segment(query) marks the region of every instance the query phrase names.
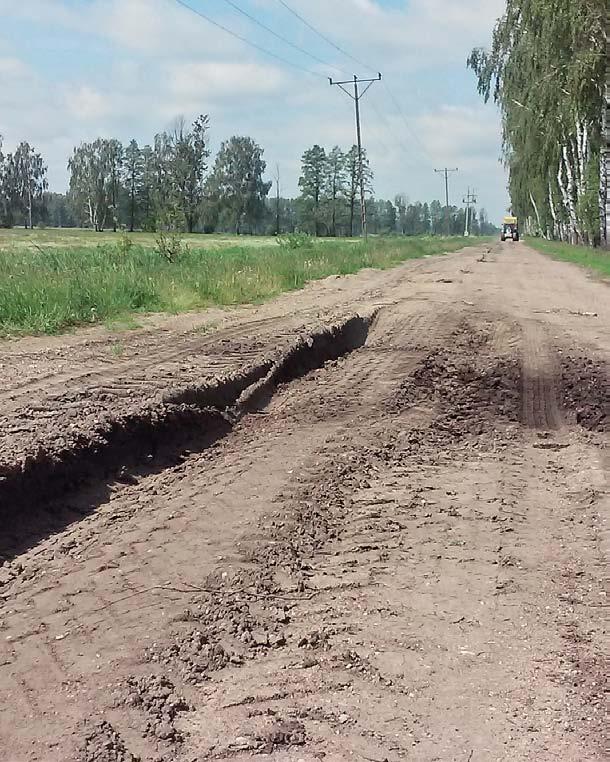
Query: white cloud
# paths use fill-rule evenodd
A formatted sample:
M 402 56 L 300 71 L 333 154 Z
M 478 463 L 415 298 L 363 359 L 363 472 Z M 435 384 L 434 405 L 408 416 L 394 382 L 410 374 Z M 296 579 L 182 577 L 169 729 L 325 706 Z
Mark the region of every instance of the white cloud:
M 0 0 L 0 16 L 4 21 L 18 18 L 48 35 L 68 35 L 78 49 L 66 52 L 60 76 L 14 45 L 7 32 L 0 31 L 0 132 L 4 132 L 8 149 L 22 138 L 30 140 L 47 156 L 51 185 L 60 190 L 67 182 L 65 165 L 72 146 L 100 135 L 148 142 L 179 113 L 189 119 L 200 113 L 211 113 L 213 148 L 231 134 L 250 134 L 264 146 L 269 165 L 281 164 L 284 192 L 296 194 L 300 154 L 313 143 L 349 145 L 354 141 L 353 102 L 321 78 L 306 77 L 259 54 L 168 0 L 90 0 L 76 3 L 63 0 Z M 445 76 L 464 82 L 464 61 L 471 47 L 489 42 L 494 19 L 504 10 L 504 0 L 405 0 L 403 7 L 383 6 L 375 0 L 292 0 L 292 5 L 341 46 L 384 72 L 384 84 L 374 86 L 363 102 L 363 137 L 376 172 L 376 191 L 382 196 L 405 190 L 414 199 L 441 195 L 434 165 L 454 164 L 461 166 L 460 184 L 477 184 L 495 214 L 505 206 L 504 173 L 497 160 L 500 148 L 500 124 L 494 109 L 478 103 L 472 78 L 472 91 L 465 91 L 463 105 L 442 82 Z M 255 0 L 271 27 L 350 73 L 355 65 L 324 44 L 272 0 Z M 204 0 L 191 1 L 238 32 L 282 52 L 288 59 L 300 61 L 296 52 L 274 47 L 275 42 L 259 34 L 233 11 L 225 19 L 216 3 L 211 11 Z M 385 87 L 390 89 L 408 120 L 408 127 L 389 99 Z M 103 61 L 97 69 L 87 64 L 89 47 Z M 319 72 L 318 64 L 303 64 Z
M 6 80 L 22 79 L 28 76 L 30 72 L 29 68 L 24 62 L 17 58 L 13 57 L 7 57 L 3 58 L 0 58 L 0 78 L 6 78 Z
M 285 82 L 285 78 L 280 70 L 264 65 L 209 61 L 192 61 L 187 63 L 171 63 L 164 67 L 168 83 L 168 90 L 173 96 L 190 100 L 196 99 L 241 98 L 256 98 L 278 92 L 280 88 Z
M 488 160 L 497 149 L 498 137 L 498 121 L 494 112 L 482 106 L 476 108 L 449 106 L 444 105 L 434 112 L 426 113 L 416 119 L 416 124 L 428 152 L 444 163 L 454 163 L 459 160 L 463 163 L 473 166 L 482 159 Z
M 83 85 L 74 90 L 68 90 L 65 95 L 65 101 L 68 113 L 72 116 L 84 122 L 98 121 L 109 114 L 111 106 L 108 100 L 98 91 L 87 85 Z
M 168 0 L 85 0 L 68 4 L 62 0 L 27 0 L 18 4 L 11 0 L 0 0 L 0 18 L 16 18 L 54 28 L 61 28 L 82 35 L 95 36 L 116 44 L 124 51 L 136 52 L 140 55 L 164 56 L 187 55 L 203 51 L 217 55 L 230 56 L 240 49 L 240 43 L 223 34 L 175 3 Z

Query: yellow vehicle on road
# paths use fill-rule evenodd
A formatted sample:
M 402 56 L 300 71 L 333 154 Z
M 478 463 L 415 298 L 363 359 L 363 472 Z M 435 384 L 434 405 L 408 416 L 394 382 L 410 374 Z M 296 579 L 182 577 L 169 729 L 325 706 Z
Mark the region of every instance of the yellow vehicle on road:
M 519 241 L 518 219 L 514 216 L 504 216 L 501 232 L 501 241 L 505 241 L 509 239 L 513 241 Z

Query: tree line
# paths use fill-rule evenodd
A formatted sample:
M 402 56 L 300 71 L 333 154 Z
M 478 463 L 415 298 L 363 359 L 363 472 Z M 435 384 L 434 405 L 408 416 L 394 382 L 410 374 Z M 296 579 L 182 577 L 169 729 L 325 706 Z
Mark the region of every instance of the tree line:
M 574 242 L 596 243 L 600 241 L 600 167 L 606 60 L 605 46 L 606 0 L 507 0 L 506 11 L 496 24 L 490 49 L 474 49 L 466 62 L 477 76 L 479 91 L 487 101 L 491 96 L 500 107 L 503 121 L 504 159 L 509 171 L 509 188 L 513 212 L 525 220 L 526 230 L 543 236 Z
M 361 179 L 357 147 L 328 149 L 316 144 L 303 153 L 299 183 L 300 195 L 295 199 L 281 197 L 279 167 L 276 172 L 274 194 L 270 194 L 273 182 L 265 179 L 266 167 L 263 149 L 250 137 L 234 136 L 222 143 L 214 161 L 210 163 L 209 116 L 201 114 L 190 124 L 180 117 L 170 129 L 156 134 L 152 142 L 141 147 L 135 139 L 124 145 L 116 139 L 101 138 L 75 146 L 68 162 L 69 188 L 66 194 L 48 192 L 45 160 L 27 143 L 21 143 L 14 154 L 3 155 L 0 147 L 0 226 L 45 224 L 55 227 L 87 227 L 97 231 L 108 229 L 275 234 L 298 231 L 318 236 L 353 236 L 361 233 L 360 185 Z M 412 203 L 401 193 L 392 200 L 374 199 L 373 174 L 365 150 L 362 163 L 370 233 L 414 235 L 444 234 L 446 209 L 437 201 Z M 471 233 L 487 235 L 496 231 L 483 209 L 472 215 Z M 448 211 L 451 234 L 461 234 L 464 229 L 464 210 L 452 206 Z
M 44 205 L 44 194 L 48 187 L 46 176 L 47 168 L 41 155 L 28 142 L 22 141 L 13 153 L 4 154 L 2 149 L 3 143 L 0 135 L 0 226 L 10 227 L 18 223 L 30 228 L 39 217 Z

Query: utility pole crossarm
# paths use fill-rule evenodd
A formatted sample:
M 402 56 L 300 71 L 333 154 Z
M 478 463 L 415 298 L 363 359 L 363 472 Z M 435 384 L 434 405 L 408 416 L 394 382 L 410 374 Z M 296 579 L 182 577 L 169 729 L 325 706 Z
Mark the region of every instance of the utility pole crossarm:
M 360 78 L 355 74 L 353 80 L 335 81 L 329 77 L 329 82 L 331 86 L 337 86 L 351 98 L 355 104 L 355 113 L 357 140 L 360 181 L 361 219 L 362 234 L 365 239 L 367 236 L 367 223 L 366 210 L 365 187 L 360 116 L 360 100 L 374 83 L 382 80 L 382 74 L 378 72 L 378 76 L 374 78 Z M 367 83 L 367 87 L 361 92 L 359 92 L 358 85 L 363 83 Z M 353 85 L 353 94 L 343 85 Z

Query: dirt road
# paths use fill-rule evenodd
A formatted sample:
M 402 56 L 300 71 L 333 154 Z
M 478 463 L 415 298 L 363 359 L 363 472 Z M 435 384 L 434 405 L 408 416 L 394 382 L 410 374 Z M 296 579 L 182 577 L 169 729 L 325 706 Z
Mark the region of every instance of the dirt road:
M 608 370 L 610 362 L 610 290 L 574 267 L 551 261 L 522 245 L 500 244 L 316 284 L 255 309 L 167 320 L 116 340 L 96 331 L 50 342 L 36 339 L 5 346 L 1 366 L 0 511 L 3 521 L 0 576 L 0 759 L 12 762 L 196 762 L 213 759 L 445 761 L 603 760 L 608 740 L 604 731 L 605 589 L 608 555 Z

